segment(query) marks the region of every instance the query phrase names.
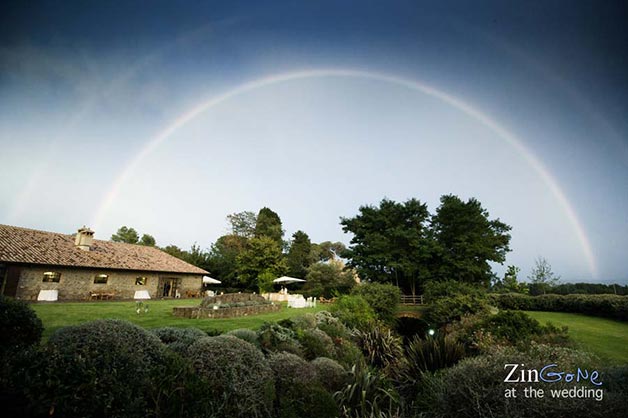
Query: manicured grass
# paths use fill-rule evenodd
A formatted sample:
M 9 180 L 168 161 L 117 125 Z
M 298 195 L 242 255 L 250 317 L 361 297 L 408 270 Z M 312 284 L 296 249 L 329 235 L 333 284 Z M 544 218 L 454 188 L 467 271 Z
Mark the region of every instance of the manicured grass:
M 169 326 L 180 327 L 195 327 L 205 331 L 210 330 L 228 331 L 233 329 L 242 328 L 258 329 L 264 322 L 272 322 L 309 313 L 327 309 L 328 305 L 318 305 L 314 308 L 296 309 L 289 308 L 283 303 L 281 311 L 265 314 L 235 318 L 215 319 L 186 319 L 172 316 L 172 308 L 176 306 L 199 306 L 201 299 L 180 299 L 178 300 L 162 300 L 148 301 L 149 312 L 138 315 L 135 310 L 135 301 L 129 301 L 113 302 L 109 301 L 97 302 L 75 302 L 35 303 L 31 305 L 43 323 L 45 340 L 56 330 L 62 327 L 99 319 L 120 319 L 129 321 L 145 328 L 153 328 Z
M 528 315 L 544 324 L 550 322 L 557 326 L 568 326 L 570 337 L 583 349 L 597 354 L 602 360 L 616 364 L 628 364 L 628 323 L 578 314 L 554 312 L 525 311 Z

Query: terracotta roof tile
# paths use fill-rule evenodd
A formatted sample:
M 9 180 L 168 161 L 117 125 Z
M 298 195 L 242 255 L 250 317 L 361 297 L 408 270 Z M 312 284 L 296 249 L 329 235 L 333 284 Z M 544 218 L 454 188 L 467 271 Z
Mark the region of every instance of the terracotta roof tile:
M 144 271 L 154 271 L 174 273 L 207 274 L 205 270 L 199 268 L 170 255 L 157 248 L 153 247 L 99 240 L 94 240 L 90 251 L 84 251 L 75 246 L 75 235 L 48 232 L 6 225 L 0 225 L 0 262 L 7 262 L 78 267 L 103 268 Z

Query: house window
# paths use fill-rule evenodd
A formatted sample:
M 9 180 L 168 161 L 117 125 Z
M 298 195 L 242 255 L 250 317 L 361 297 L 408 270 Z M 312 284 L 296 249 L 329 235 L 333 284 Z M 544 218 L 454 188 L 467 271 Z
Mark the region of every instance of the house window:
M 43 275 L 43 282 L 59 282 L 61 274 L 57 272 L 44 272 Z
M 106 274 L 99 274 L 94 277 L 94 283 L 97 284 L 106 284 L 108 280 L 108 275 Z
M 135 283 L 135 285 L 140 286 L 142 286 L 146 285 L 147 279 L 146 277 L 137 277 Z

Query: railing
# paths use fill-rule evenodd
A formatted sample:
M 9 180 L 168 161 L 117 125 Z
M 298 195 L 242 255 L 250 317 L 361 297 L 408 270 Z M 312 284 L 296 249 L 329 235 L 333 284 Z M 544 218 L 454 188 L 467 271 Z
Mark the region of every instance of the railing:
M 423 295 L 401 295 L 401 298 L 400 303 L 403 305 L 422 305 L 424 304 Z

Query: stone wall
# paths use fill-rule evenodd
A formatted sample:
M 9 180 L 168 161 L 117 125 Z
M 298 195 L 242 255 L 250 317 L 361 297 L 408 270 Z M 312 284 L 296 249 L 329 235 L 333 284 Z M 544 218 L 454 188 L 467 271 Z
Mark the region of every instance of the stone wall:
M 113 293 L 113 299 L 132 299 L 136 290 L 147 290 L 153 299 L 162 297 L 161 279 L 172 278 L 179 279 L 179 292 L 181 297 L 185 297 L 187 291 L 200 291 L 202 286 L 202 276 L 198 275 L 158 273 L 154 272 L 123 271 L 117 270 L 47 267 L 34 266 L 36 267 L 22 267 L 16 297 L 17 299 L 36 300 L 40 290 L 59 290 L 58 300 L 90 300 L 90 293 Z M 60 282 L 43 282 L 43 272 L 56 272 L 61 273 Z M 94 284 L 94 277 L 99 274 L 108 274 L 107 284 Z M 137 277 L 146 277 L 146 284 L 142 286 L 135 284 Z
M 173 316 L 182 317 L 190 319 L 209 318 L 224 318 L 245 316 L 277 311 L 281 310 L 281 305 L 277 304 L 268 304 L 264 305 L 257 305 L 237 307 L 221 308 L 217 309 L 197 307 L 173 307 Z

